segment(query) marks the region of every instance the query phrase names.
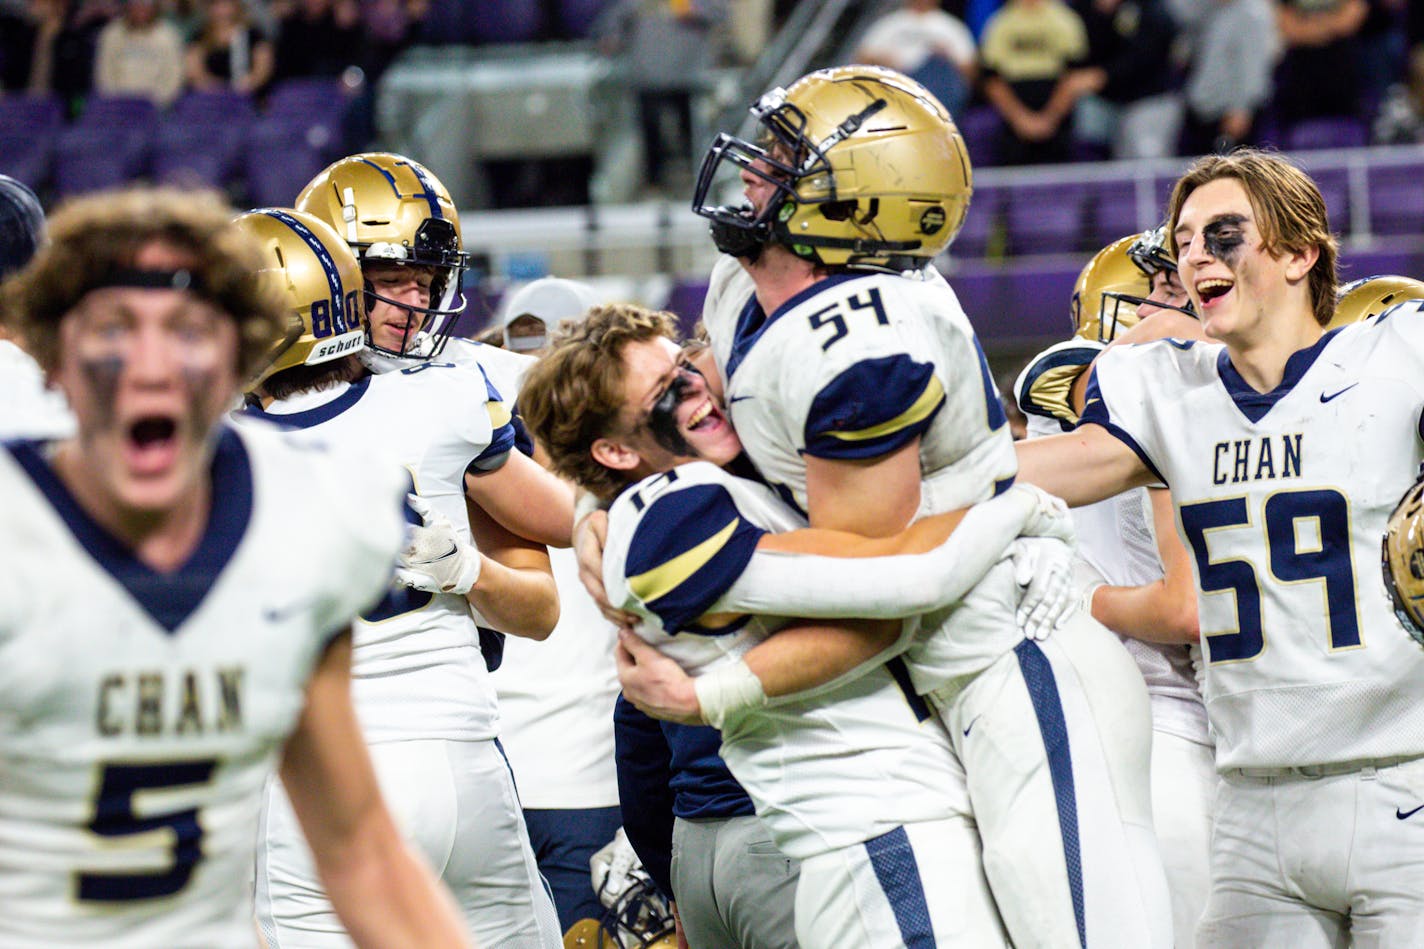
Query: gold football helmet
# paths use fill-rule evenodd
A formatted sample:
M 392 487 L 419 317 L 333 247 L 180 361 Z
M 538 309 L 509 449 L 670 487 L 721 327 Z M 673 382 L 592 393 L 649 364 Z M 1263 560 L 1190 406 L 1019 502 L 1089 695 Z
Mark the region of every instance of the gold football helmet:
M 631 873 L 631 882 L 613 899 L 605 895 L 607 884 L 599 891 L 600 901 L 608 901 L 602 919 L 585 918 L 576 922 L 564 935 L 564 949 L 677 949 L 674 918 L 666 902 L 646 873 L 639 867 Z
M 1352 281 L 1338 289 L 1335 314 L 1326 330 L 1333 329 L 1378 315 L 1397 303 L 1412 299 L 1424 299 L 1424 283 L 1416 279 L 1399 275 L 1376 275 Z
M 962 226 L 972 193 L 972 171 L 965 143 L 948 112 L 923 86 L 892 70 L 860 65 L 820 70 L 761 97 L 751 110 L 761 129 L 757 145 L 724 133 L 717 137 L 701 165 L 692 210 L 712 221 L 712 238 L 724 253 L 753 258 L 772 240 L 804 258 L 826 265 L 900 270 L 920 267 L 947 247 Z M 725 161 L 733 171 L 754 174 L 777 189 L 762 208 L 716 206 L 708 202 Z
M 1138 322 L 1137 308 L 1149 300 L 1152 276 L 1163 271 L 1176 271 L 1176 262 L 1166 244 L 1164 228 L 1160 228 L 1121 238 L 1099 251 L 1079 273 L 1071 299 L 1071 314 L 1075 337 L 1107 343 Z M 1163 309 L 1174 309 L 1195 316 L 1190 308 L 1152 301 L 1153 305 Z
M 1382 556 L 1385 588 L 1389 591 L 1397 617 L 1411 636 L 1424 647 L 1424 477 L 1420 477 L 1404 495 L 1389 519 L 1382 544 Z
M 263 278 L 276 282 L 290 306 L 292 322 L 283 338 L 274 341 L 267 366 L 248 386 L 253 388 L 272 374 L 298 365 L 317 365 L 365 348 L 365 313 L 360 266 L 343 240 L 324 222 L 311 215 L 291 209 L 265 208 L 247 212 L 236 219 L 237 226 L 256 239 L 263 249 L 264 263 Z
M 382 297 L 366 282 L 367 300 L 379 300 L 422 315 L 419 327 L 405 338 L 398 353 L 367 342 L 371 349 L 394 356 L 429 358 L 441 352 L 465 303 L 461 286 L 468 257 L 463 250 L 458 212 L 449 193 L 440 181 L 419 163 L 399 155 L 373 152 L 353 155 L 333 163 L 316 176 L 299 194 L 295 207 L 327 222 L 344 238 L 362 266 L 373 262 L 430 268 L 433 273 L 429 306 L 422 308 Z

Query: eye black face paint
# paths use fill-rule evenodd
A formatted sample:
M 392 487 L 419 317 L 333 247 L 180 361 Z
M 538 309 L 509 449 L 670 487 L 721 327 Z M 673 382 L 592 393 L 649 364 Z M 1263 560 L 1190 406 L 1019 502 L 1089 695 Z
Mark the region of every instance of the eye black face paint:
M 98 427 L 106 429 L 112 427 L 115 422 L 119 382 L 126 366 L 126 360 L 117 354 L 102 357 L 78 360 L 79 368 L 93 393 L 93 399 L 98 416 Z
M 677 410 L 691 385 L 691 377 L 695 370 L 680 366 L 678 373 L 659 397 L 648 415 L 648 428 L 660 446 L 677 455 L 684 456 L 695 456 L 696 452 L 684 437 L 678 425 Z
M 1225 215 L 1207 224 L 1202 233 L 1205 248 L 1212 256 L 1228 265 L 1234 267 L 1244 241 L 1243 225 L 1247 219 L 1241 215 Z

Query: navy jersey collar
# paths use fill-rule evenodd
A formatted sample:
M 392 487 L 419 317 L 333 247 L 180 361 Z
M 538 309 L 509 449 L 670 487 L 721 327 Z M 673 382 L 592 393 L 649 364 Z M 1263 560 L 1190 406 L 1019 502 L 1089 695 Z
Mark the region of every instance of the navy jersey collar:
M 372 376 L 368 374 L 348 386 L 347 390 L 327 403 L 307 410 L 291 413 L 268 413 L 258 404 L 249 403 L 238 410 L 240 414 L 265 420 L 285 428 L 305 429 L 327 422 L 354 406 L 368 390 Z
M 753 292 L 738 318 L 734 331 L 733 344 L 726 368 L 726 377 L 730 380 L 741 363 L 766 330 L 783 315 L 806 300 L 827 289 L 849 281 L 875 276 L 870 273 L 837 273 L 820 280 L 794 295 L 767 317 Z
M 172 635 L 195 612 L 236 551 L 252 518 L 253 484 L 250 460 L 239 436 L 225 427 L 219 429 L 211 467 L 212 501 L 207 524 L 197 547 L 182 566 L 170 573 L 158 572 L 137 558 L 131 549 L 98 524 L 80 505 L 52 469 L 38 442 L 14 442 L 6 446 L 90 556 L 124 588 L 155 622 Z
M 1216 359 L 1220 378 L 1228 393 L 1240 412 L 1252 423 L 1258 422 L 1283 398 L 1290 393 L 1314 363 L 1333 337 L 1339 332 L 1339 328 L 1326 333 L 1311 346 L 1293 353 L 1287 360 L 1282 381 L 1269 393 L 1259 393 L 1247 383 L 1230 360 L 1227 350 L 1223 348 Z

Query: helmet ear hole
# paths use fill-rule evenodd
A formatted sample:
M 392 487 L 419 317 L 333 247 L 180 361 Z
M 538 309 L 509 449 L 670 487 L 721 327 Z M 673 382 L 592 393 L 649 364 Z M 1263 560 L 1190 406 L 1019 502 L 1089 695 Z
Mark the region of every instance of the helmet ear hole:
M 858 205 L 858 201 L 852 200 L 826 202 L 820 206 L 821 214 L 830 221 L 843 222 L 853 218 Z

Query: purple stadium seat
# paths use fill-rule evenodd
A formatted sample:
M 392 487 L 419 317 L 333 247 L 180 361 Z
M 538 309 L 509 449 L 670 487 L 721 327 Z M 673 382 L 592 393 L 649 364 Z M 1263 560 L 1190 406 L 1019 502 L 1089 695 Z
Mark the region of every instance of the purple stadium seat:
M 138 96 L 97 96 L 90 97 L 75 124 L 111 130 L 120 129 L 140 129 L 151 132 L 157 121 L 157 108 L 151 100 Z
M 59 195 L 69 195 L 116 187 L 127 183 L 145 172 L 149 143 L 146 135 L 132 136 L 119 133 L 113 129 L 84 124 L 77 124 L 63 130 L 58 137 L 54 170 L 54 186 Z
M 1416 235 L 1424 231 L 1424 188 L 1419 184 L 1424 178 L 1424 160 L 1420 164 L 1374 168 L 1369 173 L 1369 207 L 1372 233 L 1382 235 Z
M 1102 182 L 1095 185 L 1087 206 L 1092 226 L 1092 241 L 1096 248 L 1104 247 L 1112 242 L 1141 230 L 1138 224 L 1135 182 L 1130 181 Z
M 1350 229 L 1348 172 L 1342 168 L 1308 169 L 1312 177 L 1316 181 L 1326 205 L 1329 224 L 1332 231 L 1343 233 Z
M 1368 130 L 1364 120 L 1353 117 L 1323 117 L 1300 121 L 1283 129 L 1283 145 L 1288 150 L 1306 150 L 1362 147 L 1368 143 Z
M 1085 205 L 1088 194 L 1087 186 L 1080 183 L 1055 185 L 1032 185 L 1015 187 L 1009 190 L 1005 215 L 1008 245 L 1012 254 L 1076 253 L 1084 248 L 1086 233 Z
M 539 0 L 464 0 L 469 24 L 472 28 L 474 41 L 485 43 L 513 43 L 528 42 L 536 39 L 543 25 L 543 13 Z
M 707 281 L 692 280 L 680 282 L 674 285 L 663 305 L 664 309 L 678 316 L 680 326 L 685 336 L 691 336 L 693 328 L 702 315 L 702 310 L 708 289 Z
M 987 167 L 993 164 L 995 144 L 1002 122 L 998 114 L 992 107 L 982 105 L 970 107 L 954 119 L 966 143 L 972 164 L 976 167 Z
M 991 254 L 994 249 L 1003 249 L 1002 233 L 1003 225 L 1002 212 L 1003 194 L 1001 189 L 990 186 L 980 186 L 975 189 L 963 226 L 951 245 L 951 255 L 960 259 L 982 257 Z
M 192 186 L 222 187 L 237 174 L 253 117 L 253 106 L 250 98 L 239 93 L 224 91 L 220 92 L 191 92 L 179 99 L 168 112 L 160 116 L 154 143 L 153 174 L 158 181 Z
M 245 158 L 248 202 L 252 206 L 272 206 L 291 207 L 303 187 L 328 163 L 328 142 L 320 137 L 320 126 L 313 126 L 305 121 L 287 121 L 281 117 L 269 116 L 257 120 L 251 127 Z
M 611 4 L 613 0 L 560 0 L 558 7 L 559 22 L 563 30 L 571 36 L 578 38 L 583 38 L 588 36 L 593 25 L 598 18 Z
M 57 137 L 64 118 L 59 100 L 53 96 L 0 96 L 0 172 L 16 178 L 36 188 L 41 188 L 49 181 Z
M 324 77 L 302 77 L 284 80 L 274 85 L 268 92 L 262 110 L 264 114 L 308 114 L 338 111 L 347 99 L 345 88 L 339 79 Z
M 1081 267 L 1081 261 L 1051 266 L 1016 267 L 1011 274 L 1004 274 L 1008 279 L 1009 312 L 1002 317 L 1011 329 L 1011 335 L 1022 338 L 1039 337 L 1064 338 L 1071 329 L 1070 302 L 1073 287 Z

